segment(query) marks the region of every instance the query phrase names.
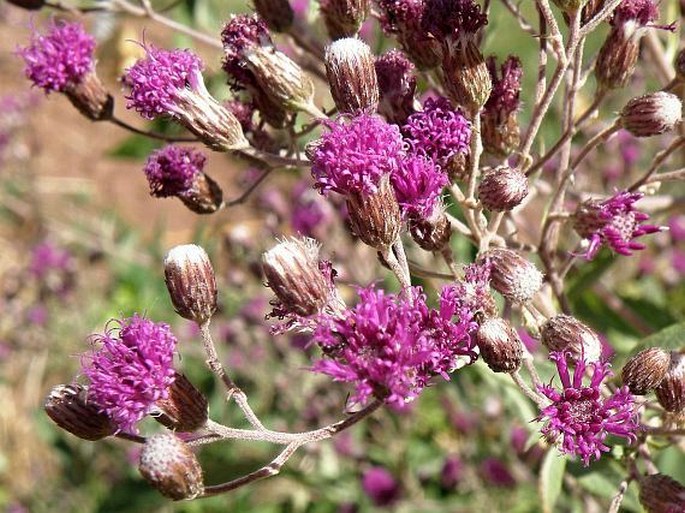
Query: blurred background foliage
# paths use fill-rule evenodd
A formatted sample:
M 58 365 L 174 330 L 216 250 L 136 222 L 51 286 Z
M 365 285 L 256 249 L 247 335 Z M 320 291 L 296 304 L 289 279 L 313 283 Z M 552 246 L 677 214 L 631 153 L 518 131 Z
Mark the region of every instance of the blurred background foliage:
M 318 513 L 386 510 L 398 512 L 581 512 L 604 511 L 622 478 L 620 441 L 612 455 L 587 469 L 542 446 L 535 422 L 536 410 L 507 379 L 493 374 L 480 362 L 454 374 L 452 381 L 432 387 L 404 412 L 384 410 L 332 441 L 306 448 L 288 463 L 281 475 L 218 498 L 171 504 L 143 481 L 136 469 L 137 447 L 119 440 L 92 443 L 79 440 L 53 426 L 41 409 L 43 398 L 54 384 L 70 381 L 79 369 L 79 354 L 88 348 L 88 334 L 101 332 L 109 319 L 138 312 L 172 325 L 180 341 L 179 367 L 209 396 L 213 418 L 238 427 L 244 424 L 235 408 L 226 405 L 221 390 L 204 367 L 199 337 L 191 325 L 175 316 L 165 290 L 161 261 L 173 243 L 197 242 L 207 249 L 219 275 L 221 308 L 212 325 L 224 359 L 268 427 L 303 431 L 337 420 L 343 415 L 347 389 L 306 371 L 313 351 L 301 335 L 271 336 L 265 319 L 270 298 L 259 271 L 259 255 L 282 234 L 291 233 L 292 210 L 305 203 L 328 212 L 319 199 L 299 197 L 294 192 L 307 176 L 275 175 L 242 206 L 209 219 L 193 219 L 179 202 L 149 198 L 141 168 L 144 157 L 159 144 L 81 120 L 58 95 L 47 98 L 31 93 L 10 46 L 27 38 L 29 17 L 11 5 L 0 3 L 0 22 L 8 37 L 3 41 L 0 130 L 0 507 L 9 513 L 73 512 L 77 513 L 198 512 Z M 617 367 L 652 334 L 681 323 L 664 336 L 681 344 L 685 314 L 685 216 L 682 205 L 656 204 L 656 221 L 671 225 L 671 232 L 651 237 L 647 250 L 629 259 L 605 253 L 571 273 L 568 288 L 575 314 L 602 334 Z M 102 43 L 99 66 L 115 92 L 119 86 L 113 81 L 140 49 L 126 40 L 144 36 L 161 44 L 187 46 L 193 41 L 136 21 L 101 14 L 88 20 Z M 529 115 L 537 63 L 537 46 L 495 1 L 484 43 L 485 54 L 519 54 L 525 69 L 522 125 Z M 324 250 L 340 271 L 340 281 L 350 295 L 350 284 L 368 284 L 383 274 L 371 252 L 351 239 L 337 217 L 325 229 Z M 211 445 L 199 451 L 208 483 L 217 483 L 254 470 L 275 456 L 275 447 L 234 442 Z M 616 186 L 658 151 L 655 147 L 626 162 L 624 142 L 611 142 L 596 153 L 586 190 L 599 191 Z M 230 12 L 247 11 L 247 5 L 211 0 L 189 0 L 176 4 L 169 15 L 215 35 Z M 214 154 L 210 163 L 228 194 L 238 194 L 254 176 L 254 171 Z M 655 446 L 652 451 L 661 471 L 685 483 L 681 448 Z M 373 22 L 363 34 L 378 52 L 389 46 Z M 474 249 L 456 237 L 453 243 L 458 262 L 471 262 Z M 548 144 L 557 138 L 559 122 L 551 113 L 540 138 Z M 635 486 L 631 484 L 621 511 L 640 512 Z M 605 118 L 620 108 L 627 96 L 617 94 L 600 114 Z M 229 93 L 219 73 L 209 84 L 218 97 L 227 98 Z M 636 77 L 633 91 L 649 89 L 649 65 Z M 605 26 L 587 42 L 589 59 L 606 34 Z M 220 55 L 208 55 L 209 72 L 218 72 Z M 155 122 L 154 130 L 174 134 L 174 125 Z M 592 101 L 592 81 L 581 94 L 581 103 Z M 151 420 L 142 426 L 143 433 L 161 429 Z M 542 378 L 551 379 L 552 367 L 541 364 Z M 663 12 L 669 15 L 676 2 L 664 2 Z M 429 291 L 440 284 L 419 280 Z M 674 34 L 668 51 L 676 51 L 677 39 Z M 315 4 L 304 15 L 316 19 Z M 528 2 L 523 12 L 535 20 Z M 528 336 L 531 349 L 538 342 Z

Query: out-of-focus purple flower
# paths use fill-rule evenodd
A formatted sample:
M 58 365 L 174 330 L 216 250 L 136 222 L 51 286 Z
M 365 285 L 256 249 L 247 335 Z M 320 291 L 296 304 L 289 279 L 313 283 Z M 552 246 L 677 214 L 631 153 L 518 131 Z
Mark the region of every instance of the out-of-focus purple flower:
M 290 219 L 292 227 L 295 232 L 308 237 L 317 238 L 331 225 L 334 220 L 336 215 L 334 210 L 330 203 L 322 199 L 312 188 L 309 181 L 301 181 L 294 186 L 293 191 L 293 201 L 291 217 Z
M 439 202 L 442 190 L 448 181 L 446 174 L 440 171 L 433 161 L 421 155 L 411 155 L 402 161 L 402 165 L 390 178 L 399 204 L 405 216 L 423 218 L 429 218 Z
M 264 322 L 268 309 L 269 302 L 267 298 L 263 296 L 256 296 L 246 302 L 240 309 L 239 314 L 246 322 L 253 325 L 264 326 Z
M 392 504 L 398 500 L 400 496 L 400 487 L 398 482 L 388 470 L 382 467 L 372 467 L 364 473 L 362 480 L 362 488 L 366 494 L 376 506 L 387 506 Z
M 484 106 L 484 111 L 490 114 L 495 114 L 503 120 L 505 119 L 507 115 L 518 110 L 520 103 L 519 99 L 521 88 L 521 81 L 523 72 L 520 60 L 514 56 L 509 56 L 500 67 L 500 73 L 497 72 L 495 57 L 488 57 L 487 64 L 491 77 L 493 86 L 492 91 L 487 101 Z
M 677 249 L 675 249 L 671 256 L 671 266 L 677 273 L 681 275 L 685 275 L 685 251 Z
M 482 462 L 480 468 L 480 473 L 483 479 L 490 485 L 501 487 L 512 487 L 516 485 L 516 481 L 505 463 L 498 458 L 490 457 Z
M 158 48 L 153 45 L 144 45 L 146 57 L 137 61 L 132 67 L 128 69 L 124 78 L 124 83 L 131 89 L 127 97 L 127 108 L 133 108 L 143 117 L 151 120 L 164 115 L 178 116 L 182 114 L 180 104 L 184 102 L 183 98 L 193 90 L 205 90 L 204 81 L 202 77 L 203 63 L 199 57 L 189 50 L 174 49 L 170 51 Z
M 173 384 L 175 377 L 173 358 L 177 341 L 167 324 L 154 322 L 137 315 L 118 321 L 118 327 L 108 329 L 104 334 L 93 336 L 94 349 L 82 357 L 82 372 L 89 380 L 88 397 L 122 430 L 135 432 L 137 423 L 150 412 L 156 402 L 169 397 L 168 388 Z
M 450 102 L 444 97 L 428 98 L 423 105 L 423 111 L 412 114 L 402 128 L 402 132 L 414 152 L 426 155 L 444 170 L 449 166 L 450 161 L 457 153 L 467 153 L 471 136 L 471 130 L 470 123 L 459 111 L 452 108 Z
M 611 450 L 604 442 L 607 436 L 611 434 L 634 442 L 639 428 L 635 402 L 627 387 L 620 388 L 608 398 L 603 398 L 600 388 L 603 381 L 612 374 L 608 363 L 599 361 L 588 363 L 583 360 L 577 360 L 572 376 L 569 370 L 570 353 L 552 352 L 549 357 L 555 362 L 562 386 L 562 390 L 557 390 L 549 384 L 538 388 L 552 403 L 542 410 L 537 420 L 546 423 L 541 431 L 551 443 L 556 443 L 561 452 L 579 457 L 587 467 L 593 458 L 598 460 L 603 452 Z M 589 368 L 593 371 L 588 385 L 583 385 L 583 378 Z
M 206 160 L 205 154 L 190 147 L 184 147 L 176 145 L 168 145 L 163 148 L 153 151 L 148 158 L 144 168 L 144 172 L 148 180 L 151 194 L 156 197 L 180 196 L 192 189 L 198 175 L 202 174 Z
M 312 175 L 316 181 L 315 187 L 325 194 L 332 190 L 346 196 L 352 193 L 368 195 L 378 192 L 381 179 L 398 171 L 405 153 L 403 141 L 398 127 L 387 123 L 380 116 L 362 114 L 353 118 L 340 117 L 337 121 L 328 123 L 329 131 L 323 134 L 311 150 Z
M 610 198 L 602 201 L 598 200 L 589 200 L 579 205 L 574 215 L 574 227 L 578 234 L 588 241 L 588 246 L 583 256 L 590 261 L 596 254 L 602 244 L 606 245 L 614 251 L 622 255 L 631 255 L 633 251 L 643 249 L 647 246 L 632 240 L 643 235 L 662 231 L 661 227 L 642 223 L 649 219 L 648 215 L 636 209 L 633 204 L 643 197 L 643 193 L 633 193 L 626 191 L 616 194 Z
M 465 465 L 459 456 L 455 455 L 449 455 L 445 460 L 442 467 L 440 475 L 440 484 L 443 489 L 448 490 L 455 488 L 462 479 L 464 475 Z
M 674 243 L 678 243 L 685 242 L 685 215 L 680 215 L 672 217 L 668 220 L 668 225 L 669 231 L 671 238 Z
M 448 374 L 460 366 L 463 358 L 472 363 L 476 356 L 468 333 L 472 329 L 470 313 L 459 310 L 454 302 L 441 301 L 440 311 L 428 309 L 425 296 L 419 287 L 410 288 L 402 298 L 371 287 L 358 290 L 360 302 L 340 316 L 320 316 L 314 338 L 327 355 L 313 365 L 313 370 L 330 376 L 335 380 L 355 383 L 355 391 L 352 397 L 352 402 L 365 403 L 372 395 L 398 407 L 414 399 L 428 383 L 431 377 L 439 374 L 448 380 Z
M 540 340 L 535 338 L 528 333 L 528 331 L 523 328 L 519 328 L 517 331 L 522 342 L 526 348 L 530 353 L 535 353 L 540 346 Z
M 66 249 L 60 248 L 48 241 L 44 241 L 34 247 L 31 254 L 31 258 L 28 269 L 32 276 L 39 280 L 43 280 L 50 273 L 56 271 L 61 272 L 70 271 L 73 265 L 73 260 L 72 256 Z
M 44 304 L 38 304 L 29 309 L 26 314 L 27 320 L 30 324 L 36 325 L 43 326 L 47 323 L 49 316 L 48 310 Z
M 85 31 L 81 23 L 52 22 L 47 33 L 42 35 L 34 31 L 28 46 L 19 48 L 18 53 L 25 61 L 25 75 L 34 85 L 43 89 L 48 93 L 55 91 L 63 92 L 71 85 L 79 83 L 85 75 L 94 70 L 94 51 L 96 44 L 95 39 Z

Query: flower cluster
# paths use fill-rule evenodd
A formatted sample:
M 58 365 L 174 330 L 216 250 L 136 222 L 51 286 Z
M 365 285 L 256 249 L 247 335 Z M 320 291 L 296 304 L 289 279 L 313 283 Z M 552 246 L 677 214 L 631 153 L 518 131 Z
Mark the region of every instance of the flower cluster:
M 602 452 L 606 452 L 610 449 L 604 442 L 608 435 L 620 436 L 634 443 L 639 426 L 634 399 L 627 387 L 620 388 L 608 398 L 603 398 L 600 388 L 605 379 L 612 375 L 607 362 L 587 362 L 577 359 L 572 376 L 567 365 L 572 355 L 565 352 L 552 352 L 549 357 L 555 362 L 562 386 L 560 391 L 549 385 L 541 386 L 539 390 L 553 403 L 543 409 L 537 420 L 547 422 L 541 431 L 551 442 L 557 443 L 561 451 L 567 454 L 580 457 L 586 466 L 594 459 L 599 459 Z M 583 378 L 589 369 L 593 370 L 589 385 L 583 385 Z
M 602 201 L 596 200 L 590 200 L 583 203 L 578 207 L 574 215 L 574 227 L 580 236 L 588 241 L 588 246 L 584 254 L 585 258 L 589 260 L 594 257 L 603 243 L 617 253 L 624 255 L 631 255 L 632 251 L 644 249 L 644 245 L 632 240 L 643 235 L 659 232 L 663 228 L 653 225 L 641 224 L 650 217 L 633 206 L 638 200 L 642 198 L 644 194 L 625 191 L 616 194 L 610 198 Z
M 34 32 L 29 45 L 18 49 L 18 53 L 22 56 L 25 62 L 25 75 L 34 85 L 43 89 L 48 93 L 52 91 L 64 92 L 68 87 L 81 81 L 85 75 L 94 69 L 94 52 L 96 44 L 95 39 L 85 31 L 83 26 L 79 23 L 67 23 L 53 22 L 45 36 Z
M 179 196 L 187 193 L 193 186 L 198 175 L 202 174 L 206 159 L 203 153 L 192 148 L 173 145 L 169 145 L 158 150 L 153 151 L 145 164 L 144 171 L 149 183 L 151 194 L 157 197 Z
M 339 381 L 355 383 L 354 402 L 365 403 L 372 395 L 394 406 L 401 407 L 416 397 L 434 375 L 440 375 L 448 380 L 448 374 L 460 366 L 460 358 L 465 358 L 470 364 L 476 357 L 471 340 L 468 334 L 471 327 L 471 316 L 469 311 L 455 309 L 453 304 L 442 300 L 439 311 L 428 308 L 422 289 L 415 287 L 407 290 L 405 296 L 397 296 L 372 287 L 358 290 L 360 302 L 340 316 L 321 316 L 314 338 L 327 356 L 314 364 L 313 370 L 326 374 Z
M 175 376 L 173 361 L 177 341 L 167 324 L 159 323 L 135 315 L 119 322 L 118 330 L 110 329 L 103 334 L 94 337 L 94 350 L 82 357 L 82 373 L 89 379 L 88 398 L 117 425 L 120 430 L 135 432 L 137 423 L 152 410 L 155 403 L 168 397 L 168 388 L 173 384 Z

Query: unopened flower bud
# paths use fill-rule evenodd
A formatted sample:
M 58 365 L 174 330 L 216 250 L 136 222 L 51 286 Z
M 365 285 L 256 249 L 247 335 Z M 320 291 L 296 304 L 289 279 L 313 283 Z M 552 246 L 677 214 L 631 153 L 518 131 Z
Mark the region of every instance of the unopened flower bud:
M 140 455 L 139 469 L 143 477 L 163 495 L 174 500 L 188 500 L 193 499 L 202 494 L 204 490 L 202 468 L 188 445 L 172 434 L 167 433 L 155 435 L 147 439 Z
M 614 89 L 623 87 L 627 84 L 633 73 L 639 56 L 640 42 L 640 37 L 631 37 L 626 34 L 623 27 L 613 27 L 599 52 L 595 67 L 595 72 L 599 85 L 607 89 Z
M 208 418 L 208 400 L 183 374 L 177 372 L 173 383 L 167 390 L 169 396 L 165 399 L 157 401 L 156 406 L 161 410 L 160 414 L 155 416 L 156 420 L 168 428 L 180 432 L 190 432 L 198 430 L 205 425 Z
M 685 511 L 685 487 L 669 476 L 662 474 L 654 474 L 641 477 L 639 481 L 640 492 L 639 493 L 639 501 L 648 513 L 675 513 Z
M 624 385 L 628 386 L 632 394 L 639 395 L 644 395 L 659 386 L 666 374 L 668 370 L 671 358 L 670 353 L 658 347 L 652 347 L 641 351 L 632 357 L 624 366 L 622 370 L 622 378 Z
M 379 113 L 383 115 L 388 122 L 400 125 L 404 124 L 409 116 L 415 112 L 414 104 L 416 87 L 416 78 L 414 74 L 415 66 L 400 50 L 392 49 L 376 58 L 375 64 L 380 96 Z
M 481 135 L 484 149 L 495 156 L 508 157 L 518 147 L 520 140 L 520 129 L 518 121 L 518 113 L 520 102 L 521 83 L 523 72 L 520 60 L 514 56 L 509 56 L 498 69 L 495 57 L 491 56 L 487 58 L 487 65 L 491 78 L 493 86 L 491 94 L 481 112 Z
M 680 412 L 685 410 L 685 355 L 675 352 L 671 352 L 671 359 L 669 367 L 658 387 L 656 389 L 656 394 L 658 401 L 664 409 L 670 412 Z
M 427 218 L 423 217 L 410 217 L 408 222 L 410 234 L 415 242 L 423 249 L 427 251 L 436 252 L 440 251 L 448 245 L 451 237 L 452 231 L 451 225 L 441 208 L 436 208 L 434 214 Z
M 204 249 L 196 245 L 189 244 L 174 247 L 168 253 L 164 261 L 166 285 L 176 312 L 183 317 L 201 324 L 209 320 L 217 308 L 217 288 L 215 274 L 208 256 Z
M 491 170 L 485 173 L 479 186 L 479 198 L 484 207 L 491 211 L 508 211 L 519 205 L 528 194 L 528 181 L 524 172 L 517 168 L 512 168 L 508 166 L 504 165 Z
M 501 318 L 488 318 L 481 323 L 476 335 L 476 343 L 479 347 L 481 356 L 487 365 L 495 372 L 512 372 L 518 369 L 521 365 L 523 354 L 523 345 L 515 329 L 505 320 Z
M 254 0 L 253 4 L 256 12 L 262 17 L 267 24 L 270 30 L 278 33 L 287 32 L 292 26 L 294 18 L 294 12 L 288 0 Z
M 70 101 L 84 116 L 93 121 L 109 120 L 112 116 L 114 104 L 114 99 L 107 91 L 98 77 L 93 71 L 85 75 L 79 83 L 71 83 L 65 88 L 64 93 Z
M 349 216 L 353 231 L 365 244 L 377 249 L 387 248 L 397 241 L 402 226 L 400 208 L 387 176 L 382 179 L 377 192 L 372 194 L 352 193 L 347 196 L 347 204 Z
M 446 167 L 449 179 L 453 183 L 457 181 L 468 181 L 471 171 L 471 160 L 470 153 L 466 152 L 459 152 L 451 157 Z
M 543 276 L 536 266 L 511 249 L 496 248 L 486 252 L 479 261 L 489 260 L 491 264 L 491 286 L 507 299 L 515 303 L 524 303 L 532 299 L 542 285 Z
M 541 342 L 551 352 L 568 352 L 574 361 L 596 362 L 600 359 L 602 348 L 598 335 L 589 327 L 574 317 L 561 314 L 551 318 L 541 327 Z
M 62 385 L 54 386 L 46 399 L 44 408 L 48 416 L 61 428 L 80 438 L 91 441 L 96 441 L 111 435 L 117 430 L 116 426 L 105 413 L 101 413 L 97 405 L 87 401 L 87 390 L 79 384 Z
M 319 244 L 311 238 L 292 238 L 284 241 L 262 255 L 262 266 L 267 283 L 283 306 L 286 311 L 303 316 L 308 316 L 319 312 L 328 304 L 332 291 L 332 284 L 322 272 L 319 257 Z
M 457 105 L 461 105 L 468 111 L 472 113 L 478 112 L 486 103 L 492 91 L 492 80 L 483 56 L 475 42 L 467 39 L 463 44 L 461 49 L 454 52 L 445 57 L 442 64 L 443 78 L 443 84 L 448 97 Z
M 620 118 L 621 126 L 636 137 L 649 137 L 669 132 L 682 120 L 682 105 L 680 100 L 675 94 L 660 91 L 631 99 L 621 111 Z
M 361 26 L 368 16 L 370 11 L 370 0 L 320 0 L 320 11 L 327 29 L 329 35 L 332 40 L 348 37 L 352 37 L 358 33 Z
M 332 96 L 339 111 L 343 113 L 356 113 L 360 111 L 371 113 L 377 110 L 379 99 L 379 88 L 374 63 L 374 58 L 368 45 L 359 39 L 353 38 L 344 38 L 334 42 L 327 47 L 325 55 L 325 66 Z

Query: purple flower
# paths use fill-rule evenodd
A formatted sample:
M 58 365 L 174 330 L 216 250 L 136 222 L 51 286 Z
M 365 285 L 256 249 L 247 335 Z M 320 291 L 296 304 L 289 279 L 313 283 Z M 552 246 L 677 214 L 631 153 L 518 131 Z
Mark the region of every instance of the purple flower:
M 627 387 L 620 388 L 608 398 L 603 398 L 600 388 L 603 381 L 612 374 L 607 362 L 587 362 L 578 359 L 572 377 L 569 370 L 570 353 L 551 352 L 550 357 L 555 363 L 563 387 L 559 392 L 549 384 L 538 388 L 552 403 L 541 411 L 537 421 L 547 421 L 541 432 L 552 443 L 557 443 L 561 452 L 580 457 L 587 467 L 592 458 L 599 459 L 602 453 L 611 450 L 604 442 L 608 435 L 620 436 L 634 443 L 639 426 L 634 399 Z M 592 368 L 592 374 L 589 385 L 583 386 L 583 378 L 588 368 Z
M 405 154 L 404 144 L 398 127 L 387 123 L 378 116 L 362 114 L 352 118 L 340 118 L 335 122 L 328 123 L 329 130 L 315 143 L 311 152 L 312 174 L 316 181 L 315 187 L 325 194 L 332 191 L 345 195 L 357 192 L 367 196 L 376 193 L 382 177 L 391 175 L 397 171 Z
M 463 280 L 458 280 L 454 283 L 443 287 L 441 294 L 441 301 L 449 305 L 455 311 L 462 311 L 469 312 L 473 315 L 479 312 L 483 312 L 489 317 L 495 314 L 497 310 L 496 304 L 490 293 L 490 283 L 491 265 L 488 260 L 483 263 L 476 263 L 465 266 L 464 271 L 465 276 Z
M 66 250 L 58 247 L 47 241 L 40 243 L 33 248 L 28 270 L 37 280 L 43 280 L 50 273 L 54 271 L 70 271 L 73 263 L 71 254 Z
M 356 388 L 352 401 L 365 403 L 372 395 L 393 406 L 401 407 L 415 398 L 434 375 L 439 374 L 448 380 L 448 374 L 458 368 L 464 356 L 472 363 L 476 356 L 468 333 L 471 320 L 470 316 L 462 314 L 456 321 L 452 318 L 458 313 L 449 305 L 442 305 L 438 312 L 426 306 L 426 298 L 419 287 L 410 288 L 402 298 L 371 287 L 357 291 L 361 302 L 339 316 L 320 316 L 314 338 L 327 356 L 314 364 L 313 370 L 329 375 L 335 380 L 355 383 Z
M 671 238 L 674 243 L 678 243 L 685 242 L 685 215 L 676 215 L 678 216 L 671 217 L 668 222 L 669 233 Z
M 451 455 L 446 458 L 443 464 L 440 475 L 440 483 L 442 488 L 448 490 L 455 488 L 464 477 L 465 469 L 465 465 L 459 456 L 455 455 Z
M 18 54 L 25 60 L 25 75 L 34 85 L 44 89 L 48 93 L 52 91 L 64 92 L 70 85 L 79 83 L 85 75 L 94 69 L 94 50 L 97 43 L 92 36 L 86 33 L 84 27 L 79 23 L 53 22 L 44 36 L 33 31 L 29 46 L 18 48 Z
M 422 22 L 425 30 L 444 43 L 456 42 L 467 37 L 475 35 L 477 31 L 488 23 L 487 15 L 481 11 L 481 7 L 472 0 L 427 0 L 425 13 Z
M 643 249 L 647 246 L 632 240 L 643 235 L 658 232 L 663 228 L 653 225 L 641 224 L 648 219 L 648 215 L 634 208 L 633 204 L 643 197 L 643 193 L 632 193 L 625 191 L 618 193 L 604 201 L 590 200 L 580 204 L 574 215 L 574 227 L 578 234 L 590 243 L 584 255 L 586 259 L 591 260 L 596 254 L 602 244 L 606 245 L 619 254 L 629 256 L 633 251 Z
M 198 175 L 202 174 L 206 159 L 203 153 L 190 147 L 183 147 L 175 145 L 168 145 L 163 148 L 154 151 L 148 158 L 143 171 L 148 179 L 151 195 L 158 197 L 181 196 L 192 188 Z
M 224 50 L 223 70 L 236 80 L 229 84 L 238 91 L 246 86 L 257 87 L 256 78 L 252 72 L 245 65 L 244 61 L 245 55 L 257 46 L 273 46 L 266 23 L 258 14 L 235 14 L 224 27 L 221 34 L 221 38 Z
M 364 473 L 362 480 L 362 488 L 366 494 L 376 506 L 387 506 L 397 501 L 400 494 L 400 488 L 398 483 L 389 471 L 382 467 L 372 467 Z
M 483 479 L 489 484 L 500 487 L 512 487 L 516 485 L 516 481 L 508 468 L 503 461 L 497 458 L 491 457 L 483 461 L 480 467 L 480 473 Z
M 450 161 L 456 154 L 467 152 L 471 136 L 470 122 L 458 111 L 453 109 L 446 98 L 439 97 L 435 99 L 431 98 L 426 100 L 423 106 L 423 111 L 412 114 L 402 128 L 402 132 L 414 152 L 425 155 L 432 160 L 445 171 Z
M 375 65 L 380 96 L 379 111 L 389 122 L 403 124 L 408 116 L 414 113 L 414 97 L 416 89 L 416 77 L 414 76 L 415 66 L 400 50 L 392 49 L 376 58 Z
M 390 178 L 399 204 L 406 216 L 425 218 L 430 217 L 439 201 L 442 190 L 448 181 L 446 174 L 441 172 L 431 160 L 419 155 L 412 155 L 403 160 L 401 167 Z
M 141 116 L 151 120 L 163 115 L 178 116 L 182 114 L 179 104 L 188 102 L 186 97 L 197 91 L 206 92 L 204 82 L 201 73 L 204 67 L 201 59 L 190 50 L 175 49 L 170 51 L 158 48 L 153 45 L 143 45 L 147 57 L 138 60 L 132 67 L 127 70 L 123 82 L 130 88 L 126 107 L 135 109 Z
M 652 0 L 623 0 L 617 7 L 609 20 L 610 24 L 614 26 L 637 22 L 639 26 L 643 27 L 648 25 L 655 21 L 659 16 L 659 9 L 657 4 Z
M 118 329 L 108 329 L 104 334 L 94 336 L 94 349 L 82 357 L 82 372 L 90 381 L 88 392 L 89 398 L 118 425 L 120 430 L 136 432 L 136 423 L 149 413 L 157 401 L 168 398 L 168 388 L 173 384 L 175 373 L 173 365 L 174 352 L 177 341 L 167 324 L 154 322 L 136 315 L 118 322 Z
M 315 234 L 321 234 L 333 221 L 335 214 L 330 204 L 314 191 L 308 181 L 302 181 L 295 185 L 293 192 L 293 203 L 291 215 L 291 223 L 292 227 L 295 232 L 308 237 L 317 238 Z
M 493 86 L 492 91 L 487 101 L 484 106 L 484 112 L 491 114 L 498 114 L 505 117 L 518 109 L 520 104 L 519 98 L 521 89 L 521 81 L 523 72 L 520 60 L 514 56 L 509 56 L 501 66 L 499 76 L 497 70 L 495 57 L 492 56 L 487 59 L 487 64 L 488 70 L 491 76 Z

